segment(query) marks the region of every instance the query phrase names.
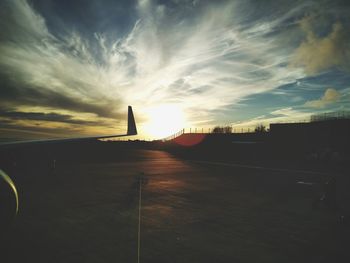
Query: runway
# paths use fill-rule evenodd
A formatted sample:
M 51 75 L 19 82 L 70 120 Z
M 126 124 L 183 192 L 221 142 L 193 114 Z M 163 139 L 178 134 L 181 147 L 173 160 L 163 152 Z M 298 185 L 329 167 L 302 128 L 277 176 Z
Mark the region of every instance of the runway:
M 19 177 L 17 186 L 21 204 L 18 216 L 11 226 L 7 227 L 2 242 L 1 262 L 137 262 L 138 212 L 138 178 L 142 172 L 145 179 L 142 191 L 140 262 L 327 262 L 341 253 L 346 253 L 345 245 L 339 241 L 339 228 L 336 222 L 336 215 L 323 210 L 312 210 L 311 203 L 319 195 L 322 188 L 321 184 L 328 175 L 283 169 L 263 169 L 240 166 L 188 161 L 177 158 L 168 153 L 160 151 L 130 150 L 127 158 L 119 161 L 101 162 L 57 163 L 54 171 L 49 171 L 41 166 L 27 167 L 26 174 L 19 166 L 16 172 Z M 297 185 L 298 181 L 312 182 L 313 186 Z

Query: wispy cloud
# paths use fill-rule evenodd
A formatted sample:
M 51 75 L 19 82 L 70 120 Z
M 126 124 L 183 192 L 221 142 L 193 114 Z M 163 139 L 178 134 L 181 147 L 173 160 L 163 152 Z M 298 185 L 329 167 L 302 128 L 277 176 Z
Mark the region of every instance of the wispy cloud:
M 313 113 L 310 111 L 302 111 L 295 109 L 292 108 L 294 107 L 286 107 L 288 108 L 283 108 L 273 111 L 268 114 L 259 116 L 254 118 L 239 122 L 232 123 L 231 126 L 232 125 L 236 128 L 243 128 L 247 129 L 248 128 L 253 129 L 257 126 L 262 124 L 263 125 L 267 126 L 272 123 L 296 122 L 302 122 L 309 121 L 310 117 Z

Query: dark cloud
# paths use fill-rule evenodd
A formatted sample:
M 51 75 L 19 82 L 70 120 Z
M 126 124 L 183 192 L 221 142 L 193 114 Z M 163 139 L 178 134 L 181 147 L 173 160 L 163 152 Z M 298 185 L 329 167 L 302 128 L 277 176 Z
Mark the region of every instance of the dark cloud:
M 0 108 L 0 117 L 9 118 L 13 120 L 26 120 L 41 121 L 60 122 L 72 124 L 92 125 L 96 125 L 101 124 L 101 123 L 94 121 L 90 121 L 74 119 L 74 117 L 70 115 L 54 113 L 53 112 L 49 113 L 33 112 L 27 112 L 15 111 L 3 109 Z
M 60 138 L 67 137 L 67 134 L 75 134 L 75 136 L 84 135 L 84 131 L 83 127 L 79 128 L 66 127 L 62 128 L 58 127 L 43 127 L 39 125 L 27 126 L 20 126 L 12 121 L 3 121 L 3 119 L 0 123 L 0 141 L 6 141 L 3 139 L 8 138 L 11 142 L 15 137 L 17 141 L 18 140 L 29 139 L 52 138 Z
M 3 104 L 9 105 L 13 107 L 20 105 L 37 106 L 42 106 L 67 110 L 84 113 L 93 113 L 101 117 L 112 118 L 119 118 L 125 116 L 110 109 L 114 108 L 118 101 L 107 98 L 101 98 L 100 103 L 96 102 L 93 103 L 83 102 L 76 98 L 69 97 L 63 94 L 47 89 L 43 89 L 31 87 L 25 87 L 20 84 L 14 84 L 8 81 L 6 77 L 0 75 L 0 95 L 1 93 L 0 102 Z

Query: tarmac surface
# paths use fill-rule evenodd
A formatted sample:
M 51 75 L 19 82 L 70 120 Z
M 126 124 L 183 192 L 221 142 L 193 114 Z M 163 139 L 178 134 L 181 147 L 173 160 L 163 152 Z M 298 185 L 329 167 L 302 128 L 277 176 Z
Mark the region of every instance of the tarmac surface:
M 323 183 L 330 175 L 303 171 L 244 166 L 217 162 L 197 162 L 180 159 L 162 151 L 128 150 L 120 161 L 92 162 L 56 162 L 54 169 L 39 162 L 23 168 L 18 164 L 13 171 L 19 194 L 20 205 L 18 217 L 9 225 L 2 227 L 0 262 L 137 262 L 138 237 L 139 177 L 143 177 L 141 203 L 140 262 L 329 262 L 342 262 L 348 258 L 348 225 L 339 222 L 339 213 L 322 208 L 312 210 L 312 202 L 321 195 Z

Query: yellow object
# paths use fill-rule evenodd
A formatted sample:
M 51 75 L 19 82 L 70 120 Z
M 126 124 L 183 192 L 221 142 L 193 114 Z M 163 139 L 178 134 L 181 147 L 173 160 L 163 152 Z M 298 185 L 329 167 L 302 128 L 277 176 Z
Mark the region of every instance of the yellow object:
M 19 206 L 19 202 L 18 193 L 15 185 L 11 178 L 2 170 L 0 168 L 0 178 L 4 179 L 4 180 L 11 188 L 12 189 L 15 196 L 16 202 L 16 215 L 18 214 Z

